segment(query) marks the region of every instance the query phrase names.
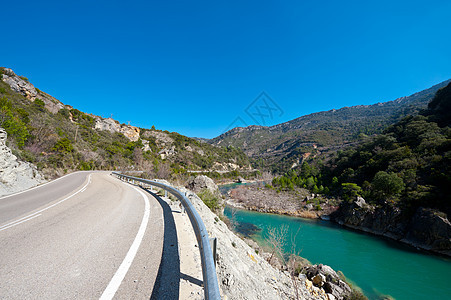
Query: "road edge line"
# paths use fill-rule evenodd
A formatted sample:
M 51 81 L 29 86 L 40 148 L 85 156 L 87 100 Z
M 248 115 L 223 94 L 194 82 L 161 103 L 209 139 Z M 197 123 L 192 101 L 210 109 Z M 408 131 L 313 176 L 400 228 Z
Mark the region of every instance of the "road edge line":
M 119 288 L 133 261 L 143 240 L 150 216 L 150 203 L 148 197 L 140 190 L 133 186 L 131 187 L 139 192 L 143 198 L 145 202 L 145 210 L 143 218 L 139 229 L 137 234 L 124 259 L 99 299 L 102 300 L 109 300 L 113 298 Z

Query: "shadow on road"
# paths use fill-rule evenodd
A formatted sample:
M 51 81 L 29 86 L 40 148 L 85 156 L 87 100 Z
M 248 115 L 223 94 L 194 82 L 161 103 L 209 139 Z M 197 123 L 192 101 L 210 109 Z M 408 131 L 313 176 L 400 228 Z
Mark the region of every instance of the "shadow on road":
M 162 256 L 157 277 L 150 300 L 163 299 L 179 299 L 180 275 L 180 259 L 178 251 L 178 242 L 175 222 L 172 215 L 172 211 L 169 205 L 157 195 L 149 190 L 144 189 L 158 200 L 163 210 L 164 222 L 164 236 Z

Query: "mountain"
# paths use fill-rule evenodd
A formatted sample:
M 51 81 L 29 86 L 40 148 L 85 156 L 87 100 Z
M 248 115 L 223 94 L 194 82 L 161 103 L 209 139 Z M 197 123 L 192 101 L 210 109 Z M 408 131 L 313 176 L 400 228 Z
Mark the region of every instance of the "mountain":
M 0 68 L 0 127 L 4 129 L 8 136 L 7 142 L 14 155 L 23 161 L 33 163 L 47 177 L 52 177 L 76 170 L 114 169 L 127 170 L 141 170 L 146 172 L 148 176 L 157 176 L 161 178 L 189 176 L 188 171 L 197 170 L 242 171 L 251 169 L 248 157 L 241 150 L 231 147 L 216 147 L 176 133 L 161 130 L 140 128 L 120 123 L 110 118 L 104 118 L 83 112 L 65 104 L 33 86 L 26 77 L 16 75 L 10 68 Z
M 232 146 L 242 149 L 249 157 L 253 158 L 257 165 L 269 167 L 274 171 L 283 172 L 295 165 L 299 165 L 304 158 L 312 154 L 340 148 L 345 144 L 355 142 L 363 135 L 368 135 L 379 133 L 389 125 L 398 121 L 407 115 L 417 113 L 421 110 L 426 108 L 428 103 L 439 89 L 447 85 L 451 80 L 447 80 L 432 87 L 407 97 L 403 97 L 392 101 L 370 105 L 361 105 L 310 114 L 284 123 L 268 127 L 260 126 L 237 127 L 209 141 L 212 145 L 225 146 Z

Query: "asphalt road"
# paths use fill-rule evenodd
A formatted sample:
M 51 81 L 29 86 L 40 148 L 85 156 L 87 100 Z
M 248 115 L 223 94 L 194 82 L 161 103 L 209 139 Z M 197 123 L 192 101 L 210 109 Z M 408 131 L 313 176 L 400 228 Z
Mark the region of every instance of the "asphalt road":
M 122 182 L 105 172 L 78 172 L 62 178 L 56 181 L 23 193 L 0 199 L 0 299 L 112 299 L 149 299 L 156 279 L 162 254 L 164 226 L 162 209 L 157 200 L 149 194 Z

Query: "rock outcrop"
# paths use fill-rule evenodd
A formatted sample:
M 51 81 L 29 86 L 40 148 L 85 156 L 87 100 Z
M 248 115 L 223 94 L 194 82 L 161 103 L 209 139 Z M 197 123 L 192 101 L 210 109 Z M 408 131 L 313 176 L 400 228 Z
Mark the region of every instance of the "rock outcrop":
M 451 224 L 446 214 L 436 210 L 419 207 L 413 216 L 397 207 L 388 204 L 377 207 L 366 203 L 363 199 L 358 199 L 351 203 L 344 202 L 336 212 L 332 214 L 331 219 L 345 226 L 371 233 L 391 238 L 411 245 L 415 247 L 446 255 L 451 256 Z
M 137 127 L 129 125 L 121 125 L 121 127 L 120 132 L 129 139 L 129 140 L 134 142 L 139 140 L 140 134 L 140 129 Z
M 30 188 L 39 184 L 45 181 L 44 179 L 37 170 L 35 166 L 29 163 L 19 161 L 16 156 L 12 154 L 11 149 L 6 145 L 7 133 L 3 128 L 0 128 L 0 196 L 16 192 Z
M 330 267 L 326 265 L 318 264 L 320 265 L 314 265 L 307 268 L 304 273 L 305 275 L 305 280 L 310 280 L 314 286 L 318 288 L 322 288 L 326 293 L 329 299 L 340 299 L 338 300 L 346 299 L 349 297 L 352 291 L 348 284 L 342 280 L 336 272 Z M 302 273 L 299 277 L 302 278 Z
M 218 187 L 212 179 L 207 176 L 203 175 L 200 175 L 195 177 L 191 177 L 188 181 L 185 187 L 197 193 L 200 192 L 206 189 L 213 193 L 214 194 L 219 194 L 219 190 Z
M 34 86 L 29 82 L 25 78 L 17 76 L 12 70 L 8 68 L 4 68 L 4 70 L 2 80 L 10 86 L 12 90 L 23 95 L 29 99 L 33 101 L 37 98 L 38 94 L 38 93 Z
M 105 131 L 109 131 L 113 133 L 115 132 L 119 132 L 121 128 L 121 126 L 118 122 L 111 118 L 104 118 L 106 119 L 101 118 L 97 118 L 96 120 L 95 127 L 93 128 Z
M 139 139 L 140 135 L 140 129 L 137 127 L 129 125 L 121 124 L 117 121 L 111 118 L 102 118 L 98 117 L 97 116 L 96 121 L 94 128 L 100 130 L 104 130 L 109 131 L 113 133 L 115 132 L 119 132 L 123 134 L 125 136 L 131 141 L 136 141 Z
M 7 83 L 14 92 L 21 94 L 33 102 L 37 99 L 39 99 L 43 101 L 46 109 L 55 115 L 60 109 L 64 108 L 63 104 L 55 98 L 43 92 L 36 89 L 26 78 L 16 75 L 13 70 L 8 68 L 4 68 L 2 79 L 5 83 Z

